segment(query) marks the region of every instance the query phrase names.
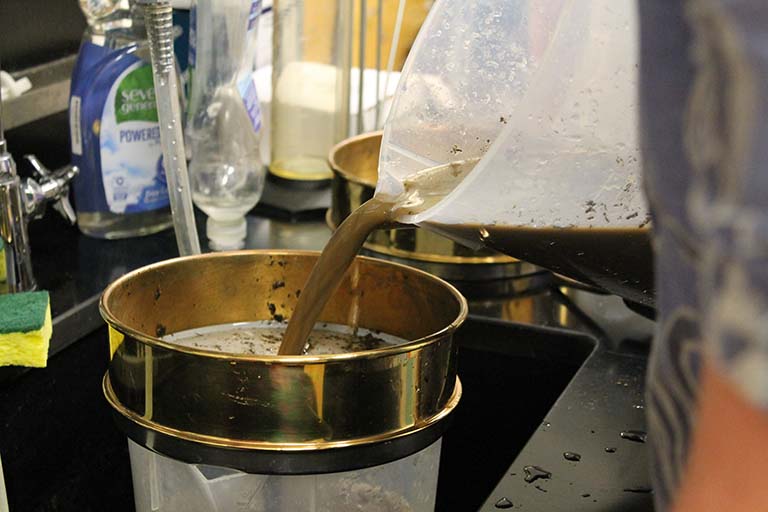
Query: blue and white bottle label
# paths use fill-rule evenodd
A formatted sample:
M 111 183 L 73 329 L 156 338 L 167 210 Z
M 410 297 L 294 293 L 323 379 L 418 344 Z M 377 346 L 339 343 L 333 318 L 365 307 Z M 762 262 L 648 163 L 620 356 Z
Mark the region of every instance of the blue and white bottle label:
M 151 67 L 145 62 L 136 62 L 124 70 L 109 91 L 102 114 L 99 134 L 101 169 L 105 198 L 109 211 L 116 214 L 133 213 L 158 209 L 169 205 L 169 200 L 162 160 L 160 136 Z

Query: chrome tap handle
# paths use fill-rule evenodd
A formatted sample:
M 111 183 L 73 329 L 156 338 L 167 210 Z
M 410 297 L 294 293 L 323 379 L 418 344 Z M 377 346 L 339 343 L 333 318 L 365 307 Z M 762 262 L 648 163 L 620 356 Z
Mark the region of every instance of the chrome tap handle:
M 75 225 L 77 221 L 76 213 L 69 199 L 68 194 L 66 194 L 58 198 L 60 199 L 53 204 L 54 211 L 55 209 L 64 219 L 68 221 L 70 225 Z M 78 168 L 72 165 L 71 168 L 76 174 L 78 172 Z
M 24 191 L 27 213 L 34 218 L 41 217 L 45 209 L 45 204 L 49 201 L 53 201 L 53 208 L 72 225 L 76 223 L 76 213 L 69 200 L 69 184 L 79 171 L 76 166 L 69 165 L 52 172 L 43 165 L 35 155 L 25 155 L 24 157 L 34 170 L 39 180 L 29 179 L 24 183 Z
M 32 167 L 37 175 L 42 179 L 47 179 L 51 177 L 51 173 L 39 160 L 36 156 L 32 154 L 28 154 L 23 157 Z

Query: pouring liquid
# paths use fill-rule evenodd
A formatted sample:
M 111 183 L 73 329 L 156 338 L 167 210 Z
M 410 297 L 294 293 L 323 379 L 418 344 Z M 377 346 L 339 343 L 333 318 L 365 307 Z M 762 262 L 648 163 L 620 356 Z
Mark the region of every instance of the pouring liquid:
M 477 160 L 469 161 L 460 161 L 433 169 L 427 169 L 416 174 L 404 183 L 404 190 L 399 196 L 385 196 L 379 193 L 350 214 L 336 230 L 322 252 L 306 284 L 289 323 L 278 355 L 300 355 L 325 305 L 333 294 L 367 238 L 372 231 L 394 221 L 402 215 L 423 211 L 436 203 L 451 191 L 472 168 Z
M 653 259 L 649 229 L 644 227 L 537 228 L 499 224 L 485 225 L 450 225 L 433 223 L 424 226 L 474 244 L 481 243 L 499 251 L 585 283 L 591 284 L 641 305 L 652 306 L 654 298 Z M 436 204 L 454 189 L 475 165 L 476 159 L 457 162 L 421 171 L 405 181 L 403 193 L 395 197 L 376 195 L 349 215 L 333 234 L 314 267 L 290 320 L 278 353 L 282 355 L 297 355 L 301 353 L 325 305 L 340 283 L 345 273 L 371 232 L 405 215 L 414 215 Z
M 362 205 L 348 217 L 344 221 L 334 233 L 321 254 L 304 288 L 285 333 L 277 355 L 298 355 L 302 353 L 309 337 L 325 305 L 337 288 L 369 234 L 375 229 L 388 222 L 393 218 L 393 200 L 379 197 L 374 197 Z

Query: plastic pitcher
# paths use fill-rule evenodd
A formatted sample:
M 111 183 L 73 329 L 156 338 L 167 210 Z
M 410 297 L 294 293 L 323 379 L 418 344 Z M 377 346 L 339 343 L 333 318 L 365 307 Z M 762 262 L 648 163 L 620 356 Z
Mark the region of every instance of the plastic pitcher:
M 459 161 L 472 168 L 439 202 L 418 214 L 402 216 L 399 221 L 421 225 L 471 245 L 486 244 L 509 254 L 620 295 L 636 303 L 653 305 L 652 255 L 649 238 L 649 218 L 641 185 L 638 122 L 638 26 L 634 0 L 438 0 L 426 21 L 406 62 L 383 137 L 377 193 L 399 194 L 406 178 L 417 172 Z

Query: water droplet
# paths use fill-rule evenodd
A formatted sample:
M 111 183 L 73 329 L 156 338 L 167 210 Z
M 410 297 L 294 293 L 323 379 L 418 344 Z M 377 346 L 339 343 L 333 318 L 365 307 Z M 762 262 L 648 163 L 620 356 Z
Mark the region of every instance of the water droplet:
M 542 468 L 538 466 L 525 466 L 524 469 L 525 475 L 524 480 L 528 483 L 532 483 L 539 479 L 551 479 L 552 473 L 547 471 Z
M 620 433 L 621 438 L 630 441 L 641 443 L 645 443 L 647 438 L 647 433 L 643 431 L 633 430 L 628 430 Z
M 485 241 L 489 239 L 490 237 L 490 233 L 485 228 L 482 228 L 479 230 L 479 234 L 482 241 Z
M 494 506 L 498 509 L 508 509 L 513 507 L 513 503 L 508 499 L 505 497 L 503 497 L 496 502 Z
M 614 453 L 618 450 L 614 447 L 606 447 L 605 450 L 605 452 L 610 453 Z
M 652 492 L 652 488 L 640 486 L 635 487 L 625 488 L 623 490 L 624 492 L 633 493 L 643 493 L 647 494 Z
M 644 409 L 644 405 L 640 404 L 636 404 L 632 406 L 634 407 L 632 408 L 637 409 Z
M 551 425 L 551 423 L 547 421 L 546 420 L 543 424 L 543 425 L 545 428 L 549 428 Z
M 581 459 L 581 455 L 577 453 L 571 452 L 565 452 L 564 451 L 563 456 L 566 460 L 574 462 L 579 462 Z

